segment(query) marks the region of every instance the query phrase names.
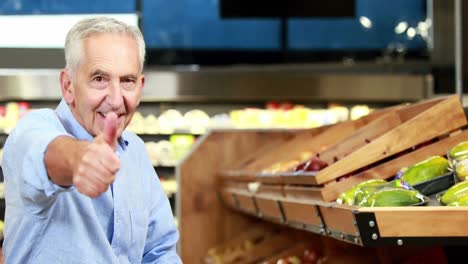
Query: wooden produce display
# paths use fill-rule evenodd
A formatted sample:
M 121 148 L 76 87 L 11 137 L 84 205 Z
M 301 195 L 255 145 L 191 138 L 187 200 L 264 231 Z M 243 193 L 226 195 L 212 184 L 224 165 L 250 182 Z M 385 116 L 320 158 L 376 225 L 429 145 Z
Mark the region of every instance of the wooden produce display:
M 398 106 L 391 107 L 374 112 L 357 120 L 344 122 L 336 124 L 311 129 L 299 130 L 290 138 L 284 141 L 279 141 L 268 144 L 260 148 L 226 168 L 221 172 L 223 176 L 230 180 L 245 181 L 250 181 L 255 180 L 258 175 L 264 176 L 259 181 L 266 182 L 281 183 L 281 177 L 266 177 L 270 174 L 274 176 L 279 176 L 277 172 L 285 171 L 292 168 L 312 156 L 325 150 L 331 146 L 355 133 L 365 126 L 371 126 L 376 128 L 368 134 L 368 138 L 372 138 L 371 132 L 376 135 L 398 125 L 400 121 L 393 112 L 397 109 L 404 107 L 402 104 Z
M 383 109 L 364 119 L 342 123 L 318 129 L 291 131 L 280 130 L 260 131 L 245 130 L 237 131 L 212 131 L 198 142 L 191 155 L 186 158 L 178 169 L 180 185 L 180 208 L 181 254 L 184 261 L 202 260 L 205 253 L 211 248 L 233 237 L 257 219 L 298 229 L 365 247 L 441 244 L 468 244 L 468 230 L 463 221 L 468 215 L 468 209 L 431 205 L 404 207 L 374 207 L 370 208 L 342 205 L 335 202 L 339 194 L 356 184 L 371 179 L 391 179 L 402 167 L 409 166 L 429 156 L 446 154 L 448 150 L 459 142 L 468 140 L 468 131 L 463 128 L 468 124 L 458 96 L 447 96 L 420 102 Z M 305 151 L 311 152 L 313 157 L 326 159 L 328 166 L 317 172 L 294 172 L 290 169 L 274 173 L 265 173 L 264 170 L 274 164 L 296 159 Z
M 399 169 L 413 163 L 425 155 L 444 155 L 448 148 L 460 141 L 466 140 L 467 133 L 460 133 L 460 128 L 467 124 L 463 109 L 456 96 L 451 96 L 424 101 L 411 105 L 394 107 L 380 116 L 323 151 L 315 153 L 316 156 L 331 165 L 318 172 L 283 172 L 272 174 L 257 173 L 255 181 L 266 183 L 300 185 L 298 191 L 307 191 L 316 196 L 320 196 L 323 201 L 334 201 L 340 193 L 357 183 L 372 178 L 387 179 L 394 176 Z M 322 138 L 312 137 L 309 141 L 318 145 Z M 426 122 L 439 123 L 428 128 Z M 303 188 L 303 185 L 316 186 L 317 188 Z M 226 180 L 233 180 L 224 174 Z M 289 187 L 290 191 L 295 192 L 293 187 Z M 282 151 L 280 146 L 277 151 Z M 322 134 L 326 135 L 326 130 Z

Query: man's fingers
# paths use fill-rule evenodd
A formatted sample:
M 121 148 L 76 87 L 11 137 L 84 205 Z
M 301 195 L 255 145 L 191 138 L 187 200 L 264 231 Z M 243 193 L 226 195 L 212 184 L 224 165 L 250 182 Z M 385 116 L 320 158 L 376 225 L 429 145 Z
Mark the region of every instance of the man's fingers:
M 106 192 L 109 186 L 115 179 L 116 170 L 111 170 L 115 167 L 118 167 L 120 162 L 112 155 L 116 154 L 107 152 L 101 153 L 102 149 L 98 149 L 100 150 L 95 152 L 94 158 L 89 155 L 85 155 L 82 159 L 81 164 L 78 168 L 74 176 L 74 183 L 78 191 L 93 198 L 98 197 L 101 193 Z M 115 160 L 117 160 L 117 164 L 115 164 Z
M 117 173 L 120 167 L 120 161 L 115 155 L 113 156 L 102 156 L 100 160 L 100 166 L 105 169 L 109 172 L 113 174 Z
M 102 192 L 100 192 L 98 187 L 94 184 L 91 183 L 84 178 L 82 177 L 77 177 L 75 178 L 74 179 L 74 184 L 76 188 L 79 192 L 92 198 L 95 198 L 99 196 Z
M 116 140 L 117 140 L 116 136 L 118 123 L 118 119 L 117 115 L 113 112 L 109 112 L 106 116 L 105 118 L 104 125 L 104 132 L 103 130 L 104 136 L 104 140 L 113 148 L 117 147 L 116 146 Z

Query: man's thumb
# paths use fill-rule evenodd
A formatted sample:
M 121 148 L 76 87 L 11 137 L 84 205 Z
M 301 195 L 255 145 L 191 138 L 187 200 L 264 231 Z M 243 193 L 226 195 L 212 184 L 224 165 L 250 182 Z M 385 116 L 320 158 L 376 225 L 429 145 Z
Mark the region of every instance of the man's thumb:
M 104 139 L 111 147 L 115 147 L 116 145 L 116 136 L 117 130 L 118 118 L 117 116 L 114 112 L 110 112 L 106 115 L 104 123 Z

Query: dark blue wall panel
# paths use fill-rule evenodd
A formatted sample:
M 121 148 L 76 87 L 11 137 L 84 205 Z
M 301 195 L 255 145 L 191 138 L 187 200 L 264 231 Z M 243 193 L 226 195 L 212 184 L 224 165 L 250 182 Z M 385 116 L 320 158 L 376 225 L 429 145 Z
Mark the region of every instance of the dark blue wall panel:
M 161 48 L 218 49 L 278 49 L 280 45 L 279 23 L 278 20 L 270 19 L 259 20 L 253 19 L 241 19 L 221 20 L 218 13 L 218 0 L 179 0 L 175 1 L 161 0 L 143 0 L 143 29 L 148 47 Z
M 143 28 L 148 47 L 159 48 L 206 49 L 269 49 L 278 50 L 280 46 L 280 28 L 278 19 L 235 19 L 221 20 L 218 13 L 219 0 L 179 0 L 175 1 L 161 0 L 143 0 Z M 394 28 L 398 22 L 405 20 L 409 22 L 410 26 L 416 26 L 418 22 L 425 19 L 425 0 L 356 0 L 356 18 L 348 19 L 313 19 L 290 19 L 288 24 L 289 28 L 288 48 L 295 50 L 317 50 L 382 49 L 395 42 L 401 43 L 410 48 L 424 48 L 425 44 L 419 35 L 410 40 L 405 36 L 395 34 Z M 359 22 L 359 16 L 366 16 L 372 21 L 373 25 L 371 29 L 364 28 Z
M 134 13 L 136 9 L 136 0 L 0 0 L 0 14 L 5 14 L 9 15 L 18 14 L 60 14 L 101 13 Z
M 419 35 L 411 40 L 407 38 L 406 34 L 395 34 L 395 26 L 402 21 L 407 21 L 409 26 L 416 27 L 420 21 L 426 20 L 425 1 L 421 0 L 358 0 L 356 3 L 356 18 L 350 19 L 291 19 L 289 25 L 289 47 L 292 49 L 361 49 L 378 49 L 387 47 L 389 44 L 398 42 L 406 45 L 410 48 L 417 48 L 424 47 L 425 43 Z M 360 24 L 359 19 L 362 15 L 368 18 L 372 21 L 372 27 L 369 29 L 365 28 Z
M 220 50 L 230 49 L 239 50 L 257 50 L 280 51 L 280 19 L 220 19 L 219 14 L 219 0 L 143 0 L 142 26 L 148 48 L 162 48 L 195 50 L 199 49 Z M 401 21 L 407 21 L 410 26 L 416 26 L 418 22 L 425 20 L 425 0 L 356 0 L 356 18 L 348 19 L 289 19 L 288 48 L 292 50 L 351 50 L 382 49 L 394 43 L 400 43 L 415 49 L 423 49 L 427 46 L 419 35 L 410 41 L 405 34 L 397 35 L 394 31 L 395 26 Z M 79 1 L 63 0 L 0 0 L 0 14 L 68 14 L 91 13 L 132 13 L 136 11 L 136 0 L 83 0 Z M 372 28 L 366 29 L 359 22 L 359 16 L 367 16 L 372 22 Z

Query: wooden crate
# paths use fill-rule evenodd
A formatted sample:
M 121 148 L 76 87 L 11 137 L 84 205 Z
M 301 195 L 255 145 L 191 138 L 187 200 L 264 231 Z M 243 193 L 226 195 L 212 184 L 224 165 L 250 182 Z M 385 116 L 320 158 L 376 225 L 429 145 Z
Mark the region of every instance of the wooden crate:
M 256 175 L 260 174 L 263 176 L 268 176 L 267 171 L 271 171 L 272 167 L 282 167 L 278 170 L 287 170 L 293 167 L 309 157 L 317 154 L 339 141 L 347 137 L 360 128 L 380 118 L 397 109 L 404 107 L 404 105 L 397 106 L 379 110 L 372 113 L 357 120 L 344 122 L 332 125 L 310 129 L 301 130 L 297 130 L 295 135 L 286 139 L 278 140 L 265 145 L 244 157 L 234 164 L 228 166 L 228 168 L 220 172 L 220 176 L 228 180 L 249 181 L 253 181 Z M 280 177 L 275 178 L 263 177 L 261 181 L 267 183 L 271 178 L 273 183 L 280 183 Z M 380 123 L 380 126 L 388 127 L 392 124 L 384 124 Z
M 411 112 L 404 109 L 396 110 L 405 122 L 351 153 L 343 159 L 339 160 L 326 168 L 318 172 L 316 176 L 312 177 L 309 183 L 316 184 L 321 184 L 335 180 L 341 176 L 351 173 L 363 167 L 367 166 L 391 156 L 438 137 L 443 136 L 466 125 L 467 121 L 461 104 L 458 96 L 449 96 L 434 100 L 424 101 L 409 108 Z
M 423 143 L 428 144 L 434 139 L 447 137 L 450 133 L 458 130 L 467 124 L 463 109 L 457 96 L 447 96 L 396 108 L 393 108 L 366 125 L 362 127 L 323 151 L 319 152 L 318 156 L 328 162 L 329 166 L 318 172 L 288 172 L 272 174 L 257 174 L 254 181 L 281 184 L 312 185 L 326 187 L 330 187 L 336 184 L 337 179 L 345 175 L 362 173 L 363 168 L 377 164 L 386 159 L 390 159 Z M 450 139 L 432 148 L 426 149 L 427 153 L 439 153 L 445 147 L 450 145 Z M 386 179 L 391 175 L 385 175 Z M 326 201 L 330 200 L 329 196 Z M 462 136 L 458 140 L 462 140 Z
M 353 186 L 361 182 L 371 179 L 392 179 L 400 169 L 404 167 L 408 167 L 431 156 L 439 155 L 444 156 L 448 150 L 460 142 L 468 140 L 468 130 L 463 130 L 446 137 L 431 144 L 419 148 L 415 150 L 394 158 L 355 175 L 344 180 L 318 188 L 312 188 L 309 192 L 320 192 L 317 195 L 327 202 L 336 200 L 338 198 L 339 194 L 349 189 Z
M 369 143 L 373 140 L 385 133 L 395 128 L 402 123 L 399 115 L 393 110 L 387 112 L 376 119 L 356 130 L 348 136 L 339 141 L 336 142 L 330 147 L 325 150 L 318 152 L 316 156 L 329 164 L 332 164 L 345 157 L 355 150 Z M 315 177 L 318 173 L 316 172 L 292 172 L 288 173 L 281 173 L 269 175 L 258 174 L 256 178 L 257 181 L 264 182 L 290 184 L 316 184 Z

